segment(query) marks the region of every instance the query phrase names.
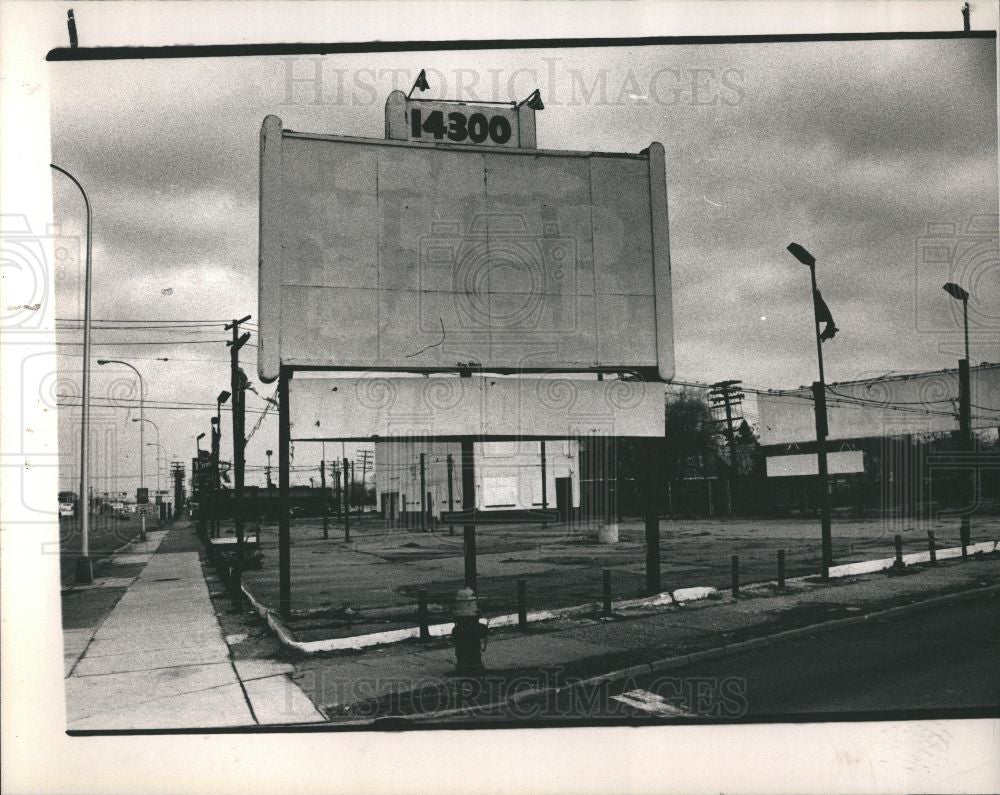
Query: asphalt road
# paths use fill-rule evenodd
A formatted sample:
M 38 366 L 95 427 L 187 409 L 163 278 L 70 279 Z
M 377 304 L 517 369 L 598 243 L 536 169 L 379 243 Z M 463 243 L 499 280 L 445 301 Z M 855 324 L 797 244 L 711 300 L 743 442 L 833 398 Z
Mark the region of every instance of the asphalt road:
M 773 719 L 785 715 L 791 718 L 896 715 L 912 711 L 986 709 L 1000 715 L 1000 596 L 993 595 L 886 619 L 869 626 L 846 629 L 787 642 L 739 656 L 705 662 L 595 689 L 565 691 L 546 703 L 523 703 L 502 714 L 478 715 L 473 720 L 509 722 L 522 720 L 608 722 Z

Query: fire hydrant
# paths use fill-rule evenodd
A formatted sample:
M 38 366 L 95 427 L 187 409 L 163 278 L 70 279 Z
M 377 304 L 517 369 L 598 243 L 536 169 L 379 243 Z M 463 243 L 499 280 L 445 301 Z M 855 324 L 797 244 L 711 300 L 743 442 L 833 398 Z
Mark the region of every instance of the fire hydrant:
M 456 671 L 459 675 L 480 673 L 484 670 L 481 653 L 484 649 L 488 629 L 486 625 L 480 621 L 476 595 L 471 588 L 465 587 L 458 591 L 455 598 L 454 611 L 455 624 L 452 634 L 456 656 Z

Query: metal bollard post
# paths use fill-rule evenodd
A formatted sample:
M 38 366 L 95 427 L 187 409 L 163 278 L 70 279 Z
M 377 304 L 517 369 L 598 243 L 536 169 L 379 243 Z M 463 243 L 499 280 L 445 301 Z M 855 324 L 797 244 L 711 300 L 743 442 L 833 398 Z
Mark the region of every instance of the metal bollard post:
M 526 579 L 517 579 L 518 622 L 519 628 L 523 629 L 527 629 L 527 614 Z
M 610 569 L 604 569 L 602 573 L 603 575 L 603 614 L 606 616 L 610 616 L 612 612 L 611 583 L 611 573 Z
M 937 563 L 936 554 L 936 541 L 934 531 L 928 529 L 928 536 L 929 558 L 931 564 L 933 565 Z
M 898 534 L 894 536 L 895 552 L 895 568 L 899 569 L 904 567 L 902 547 L 902 536 Z
M 970 543 L 970 526 L 967 518 L 963 518 L 960 528 L 961 555 L 963 559 L 968 557 L 968 552 L 967 548 Z
M 739 594 L 739 555 L 733 555 L 731 561 L 731 584 L 732 596 L 735 597 Z
M 418 590 L 418 612 L 419 636 L 421 640 L 429 639 L 430 635 L 429 630 L 428 609 L 427 600 L 427 593 L 425 589 Z
M 779 549 L 777 554 L 778 556 L 778 589 L 785 589 L 785 549 Z

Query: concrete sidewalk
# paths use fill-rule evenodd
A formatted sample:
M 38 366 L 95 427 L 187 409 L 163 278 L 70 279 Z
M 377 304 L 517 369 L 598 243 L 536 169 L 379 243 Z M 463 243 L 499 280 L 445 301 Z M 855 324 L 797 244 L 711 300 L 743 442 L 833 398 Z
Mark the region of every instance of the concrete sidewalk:
M 151 532 L 147 542 L 135 544 L 128 554 L 117 556 L 90 588 L 125 588 L 115 606 L 94 626 L 65 630 L 67 726 L 68 730 L 100 730 L 225 727 L 322 721 L 323 717 L 289 677 L 291 666 L 279 663 L 234 664 L 213 607 L 194 536 L 187 522 L 178 522 L 168 531 Z

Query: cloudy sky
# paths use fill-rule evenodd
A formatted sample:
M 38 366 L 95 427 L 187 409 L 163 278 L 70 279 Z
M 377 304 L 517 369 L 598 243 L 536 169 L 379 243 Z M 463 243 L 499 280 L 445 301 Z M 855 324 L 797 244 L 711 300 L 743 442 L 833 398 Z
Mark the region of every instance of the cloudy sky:
M 828 381 L 953 366 L 962 346 L 954 303 L 940 289 L 950 279 L 971 289 L 972 361 L 1000 361 L 1000 266 L 997 261 L 998 200 L 995 43 L 988 40 L 748 44 L 162 61 L 52 63 L 52 159 L 77 175 L 89 190 L 94 212 L 94 318 L 114 320 L 214 320 L 257 314 L 257 212 L 259 128 L 264 115 L 274 113 L 294 130 L 381 138 L 385 96 L 427 68 L 432 89 L 425 96 L 502 101 L 522 98 L 539 86 L 546 106 L 537 118 L 539 147 L 635 153 L 658 140 L 666 147 L 677 378 L 690 382 L 736 378 L 759 388 L 788 388 L 811 382 L 816 376 L 807 270 L 786 254 L 785 245 L 796 240 L 818 257 L 819 285 L 841 331 L 824 349 Z M 213 327 L 94 331 L 95 355 L 127 359 L 143 371 L 147 400 L 210 403 L 230 383 L 221 323 Z M 208 430 L 209 409 L 149 409 L 170 459 L 190 460 L 196 433 Z M 104 409 L 111 445 L 98 471 L 133 486 L 138 435 L 125 410 Z M 81 318 L 80 259 L 71 252 L 57 271 L 57 316 Z M 82 233 L 80 200 L 70 184 L 54 180 L 55 216 L 65 236 Z M 60 337 L 65 393 L 73 393 L 81 335 L 66 321 Z M 269 414 L 247 448 L 248 464 L 263 465 L 265 449 L 277 449 L 277 420 Z M 96 368 L 93 395 L 127 394 L 130 370 Z M 274 391 L 256 380 L 256 348 L 246 347 L 243 366 L 262 396 Z M 61 450 L 73 450 L 72 409 L 65 410 Z M 295 464 L 318 461 L 319 451 L 299 444 Z M 250 394 L 247 407 L 260 410 L 266 402 Z M 228 457 L 229 417 L 225 418 L 223 457 Z M 250 471 L 247 483 L 263 483 L 262 473 Z M 114 345 L 155 340 L 158 345 Z

